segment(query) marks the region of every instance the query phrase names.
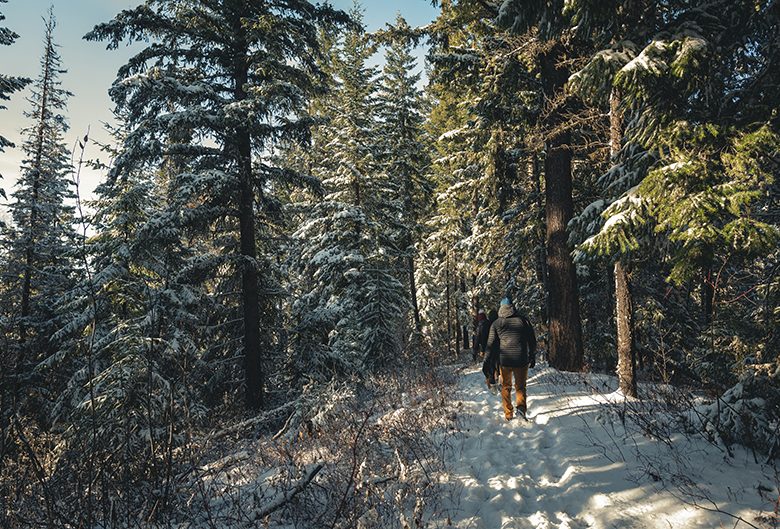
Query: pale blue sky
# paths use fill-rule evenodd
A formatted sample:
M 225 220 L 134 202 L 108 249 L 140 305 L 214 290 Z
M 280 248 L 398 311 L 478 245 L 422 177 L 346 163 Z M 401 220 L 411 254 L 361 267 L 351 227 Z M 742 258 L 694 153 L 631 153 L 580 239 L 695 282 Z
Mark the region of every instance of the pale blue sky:
M 0 46 L 0 63 L 4 74 L 36 77 L 39 69 L 39 59 L 42 49 L 43 20 L 49 6 L 53 4 L 57 25 L 54 38 L 59 45 L 64 67 L 69 71 L 62 78 L 64 87 L 75 94 L 69 103 L 68 114 L 71 126 L 67 139 L 70 145 L 91 126 L 91 137 L 107 142 L 108 136 L 104 133 L 102 123 L 111 119 L 112 104 L 107 93 L 118 69 L 130 56 L 133 50 L 123 47 L 117 50 L 107 51 L 102 43 L 86 42 L 82 38 L 95 24 L 110 20 L 118 11 L 143 3 L 137 0 L 11 0 L 0 7 L 7 20 L 0 23 L 18 33 L 21 37 L 11 47 Z M 394 20 L 399 11 L 412 26 L 427 24 L 436 16 L 437 11 L 428 0 L 362 0 L 368 30 L 375 30 Z M 28 106 L 24 93 L 15 93 L 6 110 L 0 110 L 0 132 L 18 145 L 21 141 L 20 131 L 26 124 L 22 113 Z M 17 148 L 0 153 L 0 186 L 11 194 L 22 155 Z M 83 193 L 88 195 L 103 176 L 86 170 L 83 179 Z M 353 4 L 352 0 L 330 0 L 335 7 L 348 10 Z M 97 147 L 91 147 L 87 157 L 97 155 Z

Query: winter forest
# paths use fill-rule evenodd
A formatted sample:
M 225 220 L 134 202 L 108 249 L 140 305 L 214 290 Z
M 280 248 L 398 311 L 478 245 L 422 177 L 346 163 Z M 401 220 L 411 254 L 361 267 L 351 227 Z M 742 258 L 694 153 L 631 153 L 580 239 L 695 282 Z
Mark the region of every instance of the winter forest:
M 377 0 L 337 6 L 305 0 L 140 0 L 94 26 L 83 38 L 106 54 L 133 47 L 109 86 L 113 124 L 100 124 L 110 141 L 70 128 L 68 63 L 59 52 L 60 10 L 75 9 L 81 0 L 41 7 L 35 77 L 27 78 L 6 67 L 19 39 L 7 6 L 23 0 L 0 0 L 0 159 L 20 152 L 19 177 L 0 179 L 0 528 L 346 529 L 497 528 L 529 529 L 688 528 L 778 529 L 780 519 L 780 1 L 765 0 L 418 0 L 437 14 L 426 26 L 411 25 L 401 14 L 370 31 L 363 17 Z M 509 306 L 533 328 L 537 346 L 524 346 L 528 396 L 513 418 L 503 326 Z M 13 141 L 9 102 L 26 98 L 21 141 Z M 94 193 L 80 185 L 86 170 L 101 175 Z M 491 382 L 490 358 L 498 358 L 501 379 Z

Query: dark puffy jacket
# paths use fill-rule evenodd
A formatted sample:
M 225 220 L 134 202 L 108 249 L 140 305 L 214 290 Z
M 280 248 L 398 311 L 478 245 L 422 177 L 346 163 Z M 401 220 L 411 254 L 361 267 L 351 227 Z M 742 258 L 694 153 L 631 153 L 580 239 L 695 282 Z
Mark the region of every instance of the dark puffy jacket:
M 488 351 L 498 346 L 500 365 L 506 367 L 524 367 L 535 362 L 536 340 L 533 329 L 529 321 L 524 316 L 517 314 L 512 306 L 502 305 L 499 310 L 498 318 L 491 326 L 487 345 Z

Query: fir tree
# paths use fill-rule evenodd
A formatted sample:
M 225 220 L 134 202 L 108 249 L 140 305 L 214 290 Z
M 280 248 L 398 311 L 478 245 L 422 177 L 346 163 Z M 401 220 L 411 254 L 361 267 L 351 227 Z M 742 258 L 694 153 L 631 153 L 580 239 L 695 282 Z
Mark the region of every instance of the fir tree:
M 63 115 L 70 93 L 61 87 L 60 77 L 64 72 L 53 36 L 55 21 L 51 10 L 45 26 L 44 51 L 41 60 L 41 73 L 35 81 L 29 102 L 32 108 L 24 113 L 33 123 L 22 132 L 26 138 L 22 147 L 25 157 L 10 207 L 15 226 L 8 239 L 8 263 L 4 274 L 10 286 L 9 300 L 17 312 L 9 315 L 19 344 L 15 367 L 18 378 L 31 373 L 31 367 L 45 355 L 52 352 L 51 336 L 61 324 L 53 303 L 68 290 L 74 278 L 75 266 L 72 250 L 77 240 L 73 226 L 73 207 L 67 201 L 73 197 L 69 151 L 63 140 L 68 125 Z
M 458 353 L 462 346 L 463 328 L 477 311 L 473 305 L 478 295 L 490 291 L 493 270 L 501 270 L 500 257 L 488 251 L 484 237 L 476 245 L 477 238 L 484 235 L 476 226 L 477 215 L 490 210 L 492 190 L 501 186 L 497 182 L 504 175 L 490 172 L 490 151 L 487 147 L 492 126 L 478 120 L 477 106 L 480 94 L 484 56 L 483 44 L 492 34 L 493 28 L 486 21 L 490 15 L 490 8 L 464 3 L 457 6 L 443 5 L 441 14 L 434 23 L 431 33 L 433 40 L 430 56 L 432 65 L 429 93 L 432 108 L 425 128 L 434 140 L 430 179 L 435 186 L 436 209 L 428 216 L 420 277 L 422 314 L 427 325 L 425 335 L 432 350 L 447 348 L 448 354 Z M 472 285 L 471 293 L 463 289 L 466 277 Z
M 576 272 L 570 255 L 567 227 L 574 213 L 572 193 L 572 131 L 566 122 L 566 115 L 572 109 L 564 94 L 564 87 L 569 76 L 566 59 L 572 55 L 573 50 L 562 34 L 567 28 L 567 19 L 563 14 L 563 2 L 541 3 L 528 3 L 515 0 L 508 0 L 500 7 L 499 22 L 513 32 L 520 34 L 535 32 L 545 45 L 539 49 L 536 58 L 541 91 L 549 107 L 541 114 L 539 123 L 545 132 L 545 154 L 544 159 L 545 189 L 547 273 L 548 284 L 549 352 L 551 365 L 566 370 L 579 370 L 583 363 L 583 352 L 578 289 Z
M 9 435 L 9 421 L 12 408 L 11 404 L 12 398 L 7 392 L 11 385 L 5 378 L 10 375 L 11 369 L 3 369 L 0 381 L 0 409 L 0 462 L 5 458 L 10 442 Z M 1 103 L 8 100 L 12 94 L 23 89 L 30 81 L 25 78 L 13 76 L 0 72 L 0 111 L 7 108 Z M 0 362 L 6 366 L 14 365 L 15 360 L 10 342 L 13 338 L 8 323 L 4 323 L 1 327 L 3 334 L 3 352 L 0 356 Z M 14 32 L 0 25 L 0 46 L 10 46 L 19 36 Z M 8 279 L 4 276 L 0 290 L 0 299 L 4 300 L 7 307 L 10 293 Z M 7 147 L 13 147 L 12 143 L 0 133 L 0 154 Z M 0 248 L 0 267 L 4 267 L 8 256 L 5 250 Z M 0 216 L 0 234 L 4 234 L 6 223 L 5 211 Z M 7 198 L 4 189 L 0 186 L 0 197 Z M 6 19 L 0 11 L 0 22 Z M 7 0 L 0 0 L 0 4 L 7 3 Z M 0 495 L 6 497 L 5 493 Z
M 412 30 L 404 19 L 399 15 L 389 32 L 390 44 L 385 55 L 385 61 L 378 98 L 380 125 L 377 132 L 381 142 L 378 159 L 388 177 L 400 183 L 400 201 L 401 215 L 396 243 L 403 256 L 407 272 L 407 283 L 411 302 L 413 329 L 418 335 L 422 327 L 415 280 L 417 252 L 416 248 L 421 234 L 421 222 L 428 210 L 430 201 L 430 185 L 427 180 L 428 152 L 423 128 L 424 120 L 422 95 L 417 87 L 421 75 L 412 73 L 416 66 L 416 61 L 411 53 L 413 43 Z
M 572 26 L 580 38 L 587 39 L 596 48 L 604 48 L 594 53 L 584 68 L 570 76 L 568 89 L 594 108 L 609 108 L 609 155 L 611 167 L 599 180 L 603 187 L 598 200 L 590 205 L 575 220 L 575 225 L 585 223 L 593 227 L 593 215 L 601 214 L 606 210 L 615 215 L 609 223 L 609 229 L 620 231 L 624 241 L 634 225 L 635 216 L 625 212 L 635 204 L 635 190 L 652 158 L 631 142 L 624 149 L 624 113 L 620 89 L 613 84 L 617 72 L 636 56 L 636 42 L 644 42 L 657 28 L 653 26 L 653 7 L 646 5 L 644 10 L 629 9 L 627 5 L 613 11 L 602 11 L 598 5 L 574 2 L 569 7 Z M 637 396 L 636 370 L 637 358 L 635 336 L 635 303 L 632 282 L 632 246 L 624 243 L 613 248 L 609 255 L 612 260 L 614 281 L 617 363 L 617 372 L 621 391 L 632 398 Z M 581 257 L 595 240 L 591 237 L 578 251 Z M 572 233 L 571 240 L 576 239 L 577 234 Z M 581 26 L 578 21 L 588 21 Z
M 548 283 L 545 264 L 544 211 L 541 190 L 544 183 L 539 162 L 541 149 L 536 121 L 542 110 L 541 86 L 533 69 L 538 43 L 532 37 L 505 32 L 497 25 L 498 9 L 492 4 L 468 1 L 455 4 L 443 3 L 441 16 L 432 24 L 434 46 L 431 55 L 433 66 L 430 92 L 436 103 L 428 125 L 438 139 L 433 167 L 441 193 L 439 201 L 441 214 L 435 222 L 441 227 L 448 216 L 462 233 L 449 247 L 454 251 L 462 268 L 459 274 L 469 279 L 472 287 L 463 301 L 475 318 L 477 309 L 508 295 L 524 310 L 546 320 L 543 288 Z
M 335 85 L 331 94 L 322 99 L 320 110 L 327 123 L 315 130 L 313 174 L 322 180 L 323 196 L 298 205 L 305 213 L 294 235 L 299 245 L 292 258 L 300 278 L 300 299 L 296 300 L 293 311 L 298 323 L 298 346 L 304 355 L 304 364 L 313 364 L 315 370 L 334 369 L 336 373 L 360 373 L 367 367 L 385 365 L 397 356 L 401 348 L 401 318 L 408 298 L 404 296 L 398 259 L 402 255 L 396 246 L 402 213 L 400 188 L 389 179 L 378 159 L 380 149 L 376 142 L 377 135 L 376 70 L 366 64 L 376 49 L 363 29 L 361 12 L 354 10 L 351 14 L 358 27 L 349 31 L 333 49 L 332 65 Z
M 773 244 L 775 228 L 754 216 L 763 206 L 758 198 L 771 190 L 772 146 L 775 140 L 766 122 L 774 114 L 764 92 L 765 66 L 777 60 L 770 46 L 763 44 L 777 25 L 777 18 L 767 6 L 736 3 L 720 8 L 692 9 L 684 3 L 646 6 L 647 14 L 625 8 L 608 14 L 586 3 L 572 3 L 575 24 L 578 20 L 598 21 L 588 27 L 606 32 L 613 40 L 594 56 L 587 66 L 571 79 L 570 86 L 600 103 L 612 94 L 613 114 L 628 112 L 625 140 L 612 168 L 604 175 L 605 197 L 587 209 L 580 220 L 603 211 L 604 224 L 591 224 L 595 234 L 580 247 L 586 251 L 619 258 L 615 269 L 633 255 L 670 254 L 672 266 L 667 275 L 678 286 L 702 276 L 700 291 L 704 323 L 711 319 L 716 281 L 710 271 L 717 260 L 735 262 Z M 756 52 L 747 52 L 737 43 L 749 40 L 756 43 Z M 727 29 L 719 21 L 725 17 L 737 23 Z M 754 157 L 749 170 L 742 156 Z M 618 332 L 619 349 L 626 343 Z M 624 37 L 632 42 L 613 42 Z M 615 105 L 619 94 L 624 104 Z M 739 241 L 750 241 L 745 247 Z
M 113 49 L 125 40 L 149 38 L 152 42 L 121 69 L 111 94 L 120 109 L 127 109 L 128 124 L 133 127 L 115 167 L 115 177 L 131 168 L 160 163 L 162 155 L 174 153 L 187 159 L 189 170 L 181 174 L 176 189 L 179 203 L 188 205 L 184 217 L 203 236 L 219 233 L 208 254 L 201 259 L 201 269 L 212 279 L 227 266 L 240 278 L 240 294 L 246 402 L 253 409 L 262 405 L 264 386 L 261 350 L 271 349 L 270 334 L 260 332 L 266 306 L 272 306 L 272 278 L 258 273 L 267 264 L 262 255 L 258 259 L 258 235 L 269 231 L 276 210 L 276 198 L 270 193 L 274 181 L 294 181 L 296 175 L 271 165 L 263 155 L 279 141 L 305 140 L 310 123 L 303 111 L 308 97 L 319 89 L 319 75 L 315 62 L 318 49 L 316 22 L 344 18 L 328 7 L 316 7 L 304 0 L 279 0 L 255 4 L 236 0 L 188 2 L 150 0 L 135 9 L 123 11 L 111 22 L 97 26 L 86 38 L 92 40 L 106 40 Z M 191 132 L 192 142 L 176 143 L 174 132 L 185 125 Z
M 179 461 L 170 454 L 183 440 L 181 432 L 203 418 L 207 372 L 199 356 L 205 348 L 197 331 L 210 312 L 218 310 L 190 275 L 189 261 L 196 252 L 187 246 L 180 213 L 184 205 L 170 201 L 168 187 L 175 184 L 175 178 L 148 169 L 127 172 L 98 186 L 95 200 L 90 204 L 94 212 L 89 225 L 96 233 L 83 247 L 86 276 L 66 295 L 59 307 L 67 321 L 56 335 L 60 349 L 39 366 L 40 371 L 48 374 L 56 403 L 50 417 L 57 426 L 66 427 L 62 440 L 62 455 L 52 478 L 67 490 L 75 487 L 73 513 L 88 524 L 98 500 L 115 502 L 124 514 L 138 510 L 137 498 L 123 476 L 132 475 L 162 491 L 165 473 L 162 469 Z M 102 490 L 78 491 L 78 482 L 108 469 L 112 478 L 104 478 Z M 82 464 L 80 453 L 101 460 L 102 468 Z M 114 131 L 121 145 L 121 131 Z

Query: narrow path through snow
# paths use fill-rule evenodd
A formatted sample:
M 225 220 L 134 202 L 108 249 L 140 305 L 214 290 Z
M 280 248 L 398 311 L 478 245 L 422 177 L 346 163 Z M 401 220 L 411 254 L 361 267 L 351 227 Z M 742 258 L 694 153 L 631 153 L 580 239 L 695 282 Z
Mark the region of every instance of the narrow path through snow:
M 721 514 L 698 509 L 681 500 L 674 487 L 661 486 L 637 468 L 669 456 L 660 443 L 628 436 L 619 424 L 605 419 L 610 403 L 621 397 L 613 393 L 613 377 L 590 377 L 601 384 L 605 394 L 596 393 L 581 375 L 563 374 L 546 367 L 539 367 L 529 374 L 528 395 L 529 399 L 528 420 L 517 419 L 507 422 L 503 417 L 500 395 L 487 391 L 481 371 L 476 367 L 466 370 L 460 382 L 457 406 L 462 419 L 462 444 L 456 449 L 447 479 L 458 489 L 446 510 L 452 525 L 459 528 L 512 529 L 647 528 L 711 527 L 734 526 L 734 520 Z M 749 493 L 758 479 L 767 479 L 765 471 L 757 466 L 751 469 L 723 461 L 722 455 L 699 447 L 684 463 L 702 474 L 692 478 L 725 510 L 752 519 L 764 505 Z M 734 477 L 733 490 L 722 491 L 722 471 Z M 737 490 L 745 490 L 744 498 L 738 494 Z

